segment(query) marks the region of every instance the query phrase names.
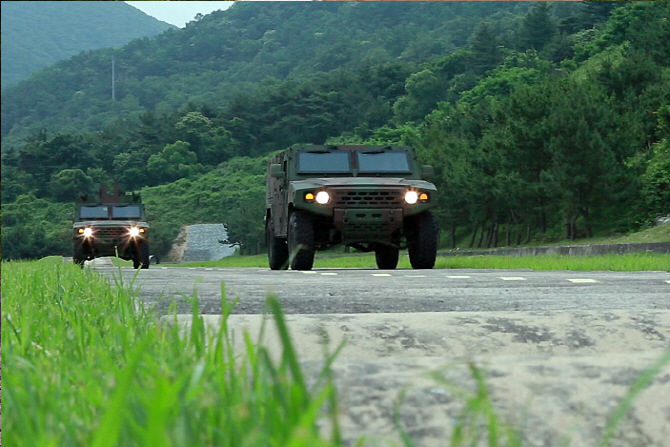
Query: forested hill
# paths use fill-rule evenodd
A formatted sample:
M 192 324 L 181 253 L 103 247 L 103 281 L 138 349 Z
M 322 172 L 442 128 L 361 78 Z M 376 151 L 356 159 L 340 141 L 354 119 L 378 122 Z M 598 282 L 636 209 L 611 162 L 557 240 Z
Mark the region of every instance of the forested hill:
M 86 1 L 3 1 L 1 7 L 2 67 L 2 88 L 15 84 L 21 80 L 26 79 L 37 70 L 84 51 L 110 47 L 119 47 L 138 37 L 153 36 L 174 27 L 158 20 L 121 1 L 90 2 Z
M 273 152 L 296 143 L 408 144 L 416 147 L 421 162 L 435 166 L 434 182 L 439 190 L 435 214 L 445 237 L 442 244 L 481 247 L 601 235 L 637 229 L 670 209 L 670 2 L 455 3 L 445 2 L 285 3 L 243 3 L 152 39 L 137 40 L 120 49 L 82 54 L 41 72 L 3 94 L 3 131 L 2 188 L 2 248 L 5 259 L 69 253 L 73 198 L 100 183 L 120 182 L 127 191 L 140 191 L 151 215 L 151 238 L 155 253 L 165 252 L 183 224 L 225 222 L 231 241 L 254 247 L 264 241 L 264 187 L 266 158 Z M 120 70 L 116 102 L 109 100 L 109 79 L 98 79 L 114 54 Z
M 49 132 L 80 132 L 86 130 L 99 130 L 115 119 L 134 117 L 148 109 L 159 114 L 172 112 L 190 101 L 211 106 L 219 106 L 243 92 L 254 90 L 263 79 L 299 78 L 315 73 L 371 66 L 386 62 L 418 62 L 440 54 L 448 54 L 464 45 L 479 22 L 487 18 L 495 23 L 494 32 L 508 39 L 520 14 L 529 7 L 524 3 L 479 3 L 457 2 L 451 3 L 343 2 L 306 4 L 302 2 L 249 2 L 236 4 L 227 10 L 212 13 L 182 29 L 175 29 L 154 38 L 135 40 L 121 49 L 89 52 L 41 71 L 25 82 L 2 92 L 2 127 L 3 149 L 44 128 Z M 116 102 L 111 99 L 111 57 L 116 57 Z M 85 2 L 92 8 L 110 8 L 109 2 Z M 90 38 L 98 34 L 86 31 Z

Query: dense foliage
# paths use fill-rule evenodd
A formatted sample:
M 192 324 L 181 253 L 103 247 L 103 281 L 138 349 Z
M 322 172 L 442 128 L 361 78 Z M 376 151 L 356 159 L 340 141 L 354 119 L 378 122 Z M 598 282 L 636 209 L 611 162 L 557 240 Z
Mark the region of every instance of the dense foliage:
M 669 126 L 670 122 L 670 5 L 663 3 L 574 3 L 523 5 L 438 3 L 405 5 L 376 3 L 293 5 L 240 4 L 189 25 L 185 30 L 168 32 L 153 40 L 136 41 L 120 51 L 147 63 L 157 54 L 183 59 L 183 65 L 168 68 L 164 77 L 150 76 L 149 65 L 132 69 L 163 86 L 152 90 L 158 99 L 147 102 L 131 94 L 96 110 L 88 92 L 81 92 L 79 109 L 68 101 L 57 115 L 32 99 L 48 90 L 36 75 L 30 82 L 41 89 L 11 91 L 11 129 L 3 156 L 3 227 L 17 225 L 4 219 L 5 211 L 21 200 L 27 210 L 36 199 L 67 202 L 72 193 L 102 182 L 120 181 L 128 190 L 141 190 L 154 219 L 158 246 L 164 251 L 183 223 L 227 222 L 232 241 L 250 245 L 262 241 L 264 166 L 267 154 L 295 143 L 353 142 L 406 143 L 418 148 L 422 161 L 434 165 L 441 200 L 437 215 L 452 244 L 488 246 L 562 237 L 573 238 L 633 229 L 670 210 Z M 204 44 L 223 23 L 239 32 L 230 54 Z M 305 40 L 294 42 L 288 33 L 272 53 L 261 51 L 251 36 L 283 35 L 286 25 Z M 64 73 L 104 60 L 110 54 L 100 51 L 72 59 Z M 339 58 L 346 47 L 348 56 L 333 66 L 296 68 L 298 61 Z M 39 130 L 67 120 L 80 132 Z M 11 251 L 12 239 L 3 232 L 3 248 L 6 257 L 26 256 Z M 370 43 L 365 51 L 345 39 L 366 35 Z M 277 72 L 281 56 L 297 63 L 284 73 Z M 317 45 L 316 33 L 333 32 L 336 22 L 338 34 Z M 177 50 L 186 40 L 198 48 L 204 48 L 194 53 Z M 15 147 L 15 136 L 29 131 L 29 138 Z M 196 78 L 188 74 L 198 64 L 204 68 Z M 228 78 L 207 78 L 208 69 Z M 69 98 L 66 83 L 57 93 Z M 246 56 L 240 53 L 245 44 L 253 47 Z M 419 18 L 408 22 L 408 9 Z M 371 58 L 382 50 L 390 57 Z M 94 132 L 81 131 L 90 126 L 102 128 Z M 367 19 L 354 28 L 357 16 Z M 468 30 L 454 26 L 467 22 Z M 22 106 L 17 95 L 28 98 Z M 67 239 L 59 251 L 67 251 Z
M 122 2 L 48 1 L 3 1 L 1 10 L 2 64 L 1 73 L 3 89 L 29 77 L 35 71 L 83 51 L 111 47 L 119 47 L 138 37 L 151 37 L 173 27 L 166 23 L 157 20 Z

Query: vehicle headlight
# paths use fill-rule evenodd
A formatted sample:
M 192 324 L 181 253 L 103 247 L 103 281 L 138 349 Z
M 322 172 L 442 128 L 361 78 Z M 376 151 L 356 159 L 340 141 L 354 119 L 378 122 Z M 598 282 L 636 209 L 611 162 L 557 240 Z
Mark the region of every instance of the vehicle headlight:
M 80 228 L 78 231 L 78 233 L 82 235 L 86 238 L 88 238 L 92 237 L 93 233 L 93 231 L 92 229 L 87 227 L 88 228 Z
M 136 227 L 131 227 L 129 230 L 129 234 L 131 237 L 135 237 L 139 236 L 140 233 L 140 229 Z
M 419 198 L 419 194 L 415 191 L 413 191 L 409 190 L 405 195 L 405 202 L 409 204 L 416 204 Z
M 328 192 L 324 191 L 319 191 L 316 195 L 315 199 L 317 203 L 322 204 L 327 204 L 330 200 L 330 195 Z

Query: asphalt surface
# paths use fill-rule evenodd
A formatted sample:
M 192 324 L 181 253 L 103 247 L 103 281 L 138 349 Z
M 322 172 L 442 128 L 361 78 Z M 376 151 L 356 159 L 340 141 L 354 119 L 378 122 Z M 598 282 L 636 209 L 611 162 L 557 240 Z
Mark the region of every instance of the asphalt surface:
M 352 446 L 361 435 L 366 437 L 365 445 L 401 445 L 393 420 L 397 408 L 401 424 L 418 446 L 447 446 L 450 434 L 462 418 L 463 401 L 450 390 L 454 385 L 470 391 L 475 386 L 468 365 L 476 364 L 485 371 L 496 413 L 522 432 L 525 446 L 597 446 L 608 418 L 641 373 L 670 350 L 670 272 L 592 272 L 497 270 L 395 270 L 327 269 L 308 272 L 274 272 L 267 269 L 163 267 L 159 265 L 139 272 L 134 283 L 140 297 L 160 314 L 176 299 L 181 324 L 188 327 L 194 295 L 207 325 L 216 328 L 220 321 L 222 283 L 228 300 L 240 299 L 228 323 L 236 340 L 242 340 L 242 331 L 249 331 L 254 338 L 263 322 L 266 296 L 271 293 L 280 299 L 299 355 L 307 372 L 314 377 L 322 363 L 324 348 L 346 343 L 333 368 L 339 391 L 342 432 L 347 443 Z M 626 419 L 621 422 L 612 446 L 667 447 L 670 433 L 670 366 L 666 364 L 646 390 L 637 397 Z M 265 343 L 277 357 L 282 350 L 270 323 Z M 120 272 L 103 261 L 96 262 L 95 268 L 111 277 Z M 125 268 L 120 271 L 128 284 L 136 272 Z M 438 374 L 451 385 L 446 386 L 429 374 Z M 404 401 L 398 406 L 399 394 L 404 390 Z

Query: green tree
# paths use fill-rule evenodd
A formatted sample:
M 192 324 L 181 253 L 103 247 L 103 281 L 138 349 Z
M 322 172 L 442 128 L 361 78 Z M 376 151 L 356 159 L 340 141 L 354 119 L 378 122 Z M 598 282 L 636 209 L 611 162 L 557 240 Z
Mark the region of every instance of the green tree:
M 552 39 L 557 30 L 557 28 L 551 16 L 551 5 L 545 2 L 539 2 L 530 9 L 523 20 L 519 34 L 519 41 L 522 50 L 533 49 L 538 51 L 542 50 L 547 43 Z
M 148 161 L 147 166 L 147 170 L 150 176 L 158 183 L 165 183 L 189 177 L 195 173 L 197 168 L 195 165 L 197 160 L 196 154 L 190 150 L 190 145 L 188 142 L 178 141 L 174 143 L 166 145 L 162 152 L 151 156 Z
M 477 28 L 473 34 L 469 42 L 470 56 L 470 68 L 479 74 L 482 74 L 498 65 L 502 60 L 503 56 L 500 43 L 492 31 L 490 23 L 482 22 Z
M 93 181 L 91 177 L 87 175 L 80 169 L 64 169 L 52 176 L 49 186 L 51 191 L 51 196 L 60 201 L 65 202 L 71 202 L 76 200 L 80 195 L 90 193 L 93 185 Z

